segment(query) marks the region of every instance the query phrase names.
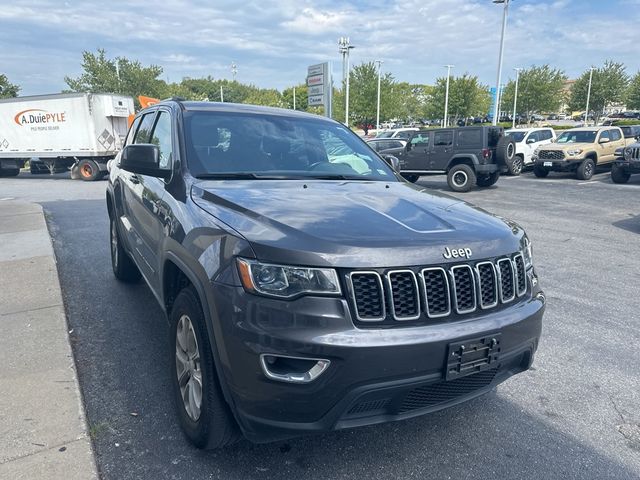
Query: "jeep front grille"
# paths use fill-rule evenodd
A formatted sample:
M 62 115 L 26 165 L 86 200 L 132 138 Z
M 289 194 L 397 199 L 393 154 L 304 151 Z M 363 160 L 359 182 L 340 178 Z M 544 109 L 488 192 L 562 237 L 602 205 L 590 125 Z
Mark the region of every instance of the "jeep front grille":
M 564 158 L 564 153 L 563 151 L 553 150 L 541 150 L 538 154 L 538 158 L 542 160 L 563 160 Z
M 628 150 L 629 154 L 627 158 L 630 160 L 640 160 L 640 147 L 634 147 L 632 148 L 628 148 Z
M 431 267 L 416 269 L 390 270 L 385 272 L 371 271 L 361 271 L 351 272 L 348 276 L 351 297 L 356 319 L 361 322 L 380 322 L 395 323 L 399 321 L 424 320 L 450 316 L 454 314 L 465 315 L 480 309 L 484 310 L 496 307 L 500 304 L 506 304 L 525 294 L 527 289 L 527 277 L 523 258 L 520 253 L 511 257 L 500 258 L 493 261 L 483 261 L 472 264 L 461 264 L 448 267 Z

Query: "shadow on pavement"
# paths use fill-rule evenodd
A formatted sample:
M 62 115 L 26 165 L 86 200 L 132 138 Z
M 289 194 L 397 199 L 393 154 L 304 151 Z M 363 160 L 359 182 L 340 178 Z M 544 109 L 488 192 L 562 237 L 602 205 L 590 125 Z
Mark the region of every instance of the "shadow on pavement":
M 467 479 L 485 478 L 508 479 L 637 479 L 638 474 L 554 426 L 565 421 L 548 412 L 538 417 L 525 413 L 520 405 L 508 399 L 509 382 L 489 394 L 465 404 L 427 416 L 401 422 L 344 431 L 264 445 L 254 445 L 245 441 L 221 451 L 203 452 L 191 447 L 183 436 L 176 421 L 170 387 L 168 327 L 163 314 L 149 290 L 143 283 L 130 286 L 119 283 L 113 277 L 110 267 L 107 212 L 103 201 L 90 200 L 45 203 L 55 249 L 76 362 L 101 476 L 105 479 L 207 478 L 232 479 L 402 479 L 406 478 Z
M 635 216 L 631 216 L 628 218 L 621 220 L 612 223 L 613 226 L 629 231 L 633 233 L 640 234 L 640 214 Z

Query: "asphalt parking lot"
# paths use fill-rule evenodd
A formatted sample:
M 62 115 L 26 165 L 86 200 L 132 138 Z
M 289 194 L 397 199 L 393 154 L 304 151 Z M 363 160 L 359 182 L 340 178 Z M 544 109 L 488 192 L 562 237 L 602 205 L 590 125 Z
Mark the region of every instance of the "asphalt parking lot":
M 529 172 L 514 178 L 502 178 L 495 187 L 459 196 L 494 213 L 514 219 L 526 228 L 534 246 L 534 260 L 548 299 L 543 337 L 533 369 L 500 385 L 496 391 L 465 404 L 421 418 L 263 445 L 254 445 L 244 441 L 222 451 L 204 452 L 191 448 L 179 430 L 169 389 L 168 327 L 154 298 L 143 282 L 132 287 L 118 283 L 112 275 L 109 256 L 108 221 L 104 198 L 105 182 L 86 183 L 68 180 L 64 175 L 37 178 L 25 173 L 14 179 L 0 179 L 0 198 L 18 198 L 43 203 L 54 243 L 72 343 L 100 473 L 104 479 L 145 478 L 285 479 L 418 478 L 451 479 L 494 478 L 503 479 L 640 479 L 640 381 L 638 373 L 640 336 L 639 292 L 640 272 L 640 176 L 634 176 L 628 185 L 612 185 L 608 173 L 599 173 L 589 182 L 580 182 L 568 175 L 552 174 L 546 179 L 536 179 Z M 445 177 L 423 177 L 420 185 L 447 192 Z

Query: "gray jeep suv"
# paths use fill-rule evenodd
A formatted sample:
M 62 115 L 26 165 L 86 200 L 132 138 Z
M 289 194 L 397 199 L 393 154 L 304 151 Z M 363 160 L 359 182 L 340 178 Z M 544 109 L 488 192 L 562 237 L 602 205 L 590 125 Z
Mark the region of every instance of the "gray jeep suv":
M 166 313 L 170 328 L 171 382 L 181 427 L 192 443 L 201 448 L 222 447 L 242 435 L 256 442 L 414 417 L 473 398 L 531 366 L 540 336 L 545 300 L 532 264 L 531 244 L 521 227 L 458 200 L 406 182 L 354 133 L 335 121 L 299 112 L 242 105 L 185 102 L 174 98 L 140 111 L 133 122 L 123 150 L 111 164 L 106 199 L 110 219 L 112 268 L 117 279 L 134 283 L 142 276 Z

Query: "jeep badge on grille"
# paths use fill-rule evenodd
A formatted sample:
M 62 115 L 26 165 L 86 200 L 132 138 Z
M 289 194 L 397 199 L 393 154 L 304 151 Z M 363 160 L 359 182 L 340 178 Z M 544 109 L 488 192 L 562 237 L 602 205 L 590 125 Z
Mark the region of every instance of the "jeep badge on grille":
M 472 255 L 472 249 L 468 248 L 451 249 L 446 246 L 443 255 L 444 259 L 459 258 L 459 257 L 469 259 Z

